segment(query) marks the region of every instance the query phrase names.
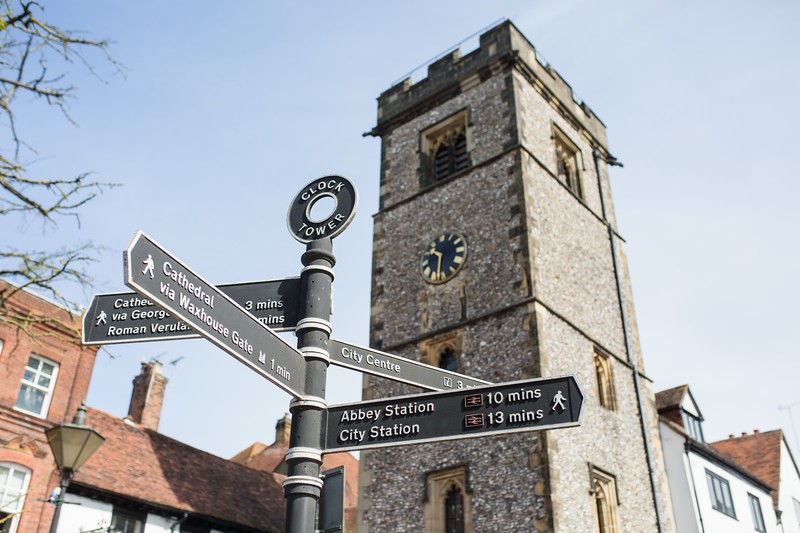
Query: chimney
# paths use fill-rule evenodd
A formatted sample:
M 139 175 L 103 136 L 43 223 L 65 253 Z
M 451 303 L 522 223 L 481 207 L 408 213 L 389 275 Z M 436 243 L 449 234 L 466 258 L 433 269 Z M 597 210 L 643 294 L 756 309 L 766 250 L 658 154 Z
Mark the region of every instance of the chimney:
M 133 387 L 128 416 L 135 423 L 152 430 L 157 431 L 161 414 L 167 378 L 161 374 L 162 362 L 152 361 L 147 363 L 142 363 L 141 373 L 133 379 Z
M 291 419 L 289 413 L 286 413 L 284 417 L 277 422 L 276 427 L 276 432 L 275 443 L 288 442 L 290 437 L 291 427 Z

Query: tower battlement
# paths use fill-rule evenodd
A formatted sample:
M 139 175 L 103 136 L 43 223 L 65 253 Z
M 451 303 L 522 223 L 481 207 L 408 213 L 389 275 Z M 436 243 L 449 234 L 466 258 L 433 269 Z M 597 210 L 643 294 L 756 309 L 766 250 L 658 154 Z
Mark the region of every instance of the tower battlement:
M 510 21 L 504 21 L 480 35 L 478 48 L 463 56 L 459 49 L 447 53 L 427 66 L 427 76 L 414 84 L 409 76 L 382 93 L 378 99 L 378 124 L 373 133 L 379 134 L 392 129 L 396 125 L 478 84 L 506 66 L 513 66 L 519 69 L 543 94 L 552 99 L 559 109 L 596 140 L 604 148 L 608 147 L 604 124 L 584 102 L 578 98 L 570 86 Z

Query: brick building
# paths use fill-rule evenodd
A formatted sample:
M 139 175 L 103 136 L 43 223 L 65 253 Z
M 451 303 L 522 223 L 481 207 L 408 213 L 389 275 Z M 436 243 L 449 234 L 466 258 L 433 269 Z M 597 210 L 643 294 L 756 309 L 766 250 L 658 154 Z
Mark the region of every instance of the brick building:
M 410 531 L 509 532 L 668 532 L 675 531 L 659 439 L 654 396 L 640 350 L 624 246 L 613 210 L 607 166 L 616 162 L 608 148 L 605 126 L 514 25 L 506 21 L 481 35 L 479 48 L 466 54 L 451 52 L 428 65 L 427 77 L 413 84 L 407 78 L 378 97 L 378 118 L 372 134 L 382 139 L 379 210 L 374 221 L 370 346 L 493 382 L 575 374 L 587 398 L 580 428 L 363 451 L 361 457 L 359 531 L 366 533 Z M 366 399 L 416 393 L 413 388 L 365 376 L 362 390 Z
M 135 532 L 214 532 L 277 533 L 283 530 L 284 502 L 282 487 L 272 472 L 257 470 L 201 451 L 157 432 L 167 379 L 160 372 L 160 363 L 143 363 L 141 374 L 135 378 L 128 417 L 121 419 L 95 409 L 88 409 L 87 422 L 107 440 L 75 474 L 64 497 L 58 532 L 125 530 Z M 8 302 L 16 312 L 28 313 L 37 318 L 30 337 L 12 325 L 0 323 L 0 453 L 0 532 L 5 533 L 31 533 L 50 530 L 54 507 L 47 501 L 60 479 L 44 431 L 71 419 L 87 394 L 97 349 L 80 345 L 80 319 L 49 302 L 21 290 Z
M 58 482 L 59 476 L 44 431 L 58 424 L 69 421 L 86 396 L 97 351 L 96 347 L 80 346 L 80 319 L 47 301 L 24 291 L 18 291 L 6 304 L 15 311 L 32 317 L 31 336 L 4 322 L 0 322 L 0 482 L 0 518 L 3 532 L 31 533 L 48 529 L 53 512 L 52 506 L 42 502 Z M 0 289 L 10 287 L 2 283 Z

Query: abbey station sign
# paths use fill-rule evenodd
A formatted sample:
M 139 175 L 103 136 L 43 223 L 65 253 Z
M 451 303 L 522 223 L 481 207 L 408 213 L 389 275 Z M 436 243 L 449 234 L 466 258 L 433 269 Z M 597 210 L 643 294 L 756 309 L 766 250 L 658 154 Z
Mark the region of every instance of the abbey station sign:
M 584 397 L 573 376 L 545 379 L 536 379 L 444 392 L 438 392 L 342 405 L 330 406 L 327 411 L 326 452 L 365 449 L 469 438 L 518 432 L 576 426 L 579 422 Z

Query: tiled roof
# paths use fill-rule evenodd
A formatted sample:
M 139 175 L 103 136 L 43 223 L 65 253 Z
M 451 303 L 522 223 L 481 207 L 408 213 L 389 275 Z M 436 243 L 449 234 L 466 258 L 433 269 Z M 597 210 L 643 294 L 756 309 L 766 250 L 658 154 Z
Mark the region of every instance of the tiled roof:
M 670 389 L 656 393 L 656 402 L 658 413 L 666 409 L 670 409 L 679 407 L 688 389 L 688 385 L 681 385 Z
M 282 488 L 271 473 L 256 470 L 197 449 L 151 430 L 133 425 L 101 411 L 89 409 L 86 422 L 107 440 L 76 474 L 73 483 L 162 508 L 169 508 L 263 531 L 283 532 L 285 506 Z
M 781 446 L 783 435 L 781 429 L 762 433 L 757 431 L 752 434 L 744 434 L 739 437 L 732 437 L 711 444 L 715 449 L 728 456 L 775 488 L 772 495 L 775 506 L 778 504 L 778 493 L 780 485 L 780 468 Z

